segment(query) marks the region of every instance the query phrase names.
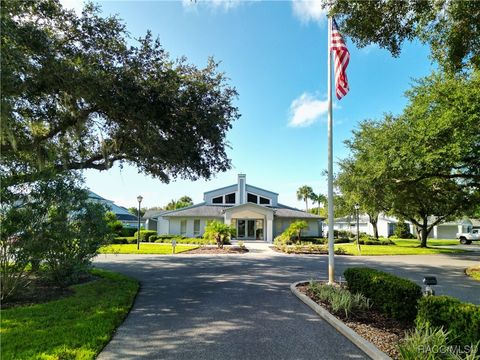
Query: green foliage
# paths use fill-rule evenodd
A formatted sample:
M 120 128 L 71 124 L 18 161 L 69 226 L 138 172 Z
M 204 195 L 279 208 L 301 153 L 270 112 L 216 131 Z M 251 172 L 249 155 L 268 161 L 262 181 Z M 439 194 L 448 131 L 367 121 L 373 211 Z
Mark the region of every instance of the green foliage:
M 378 238 L 362 233 L 364 234 L 360 234 L 359 241 L 360 244 L 365 245 L 395 245 L 395 244 L 392 240 L 385 238 L 381 238 L 383 237 Z
M 100 248 L 99 252 L 103 254 L 148 254 L 169 255 L 173 254 L 173 249 L 171 244 L 154 244 L 149 243 L 147 244 L 142 244 L 138 250 L 136 244 L 121 244 L 107 245 Z M 194 245 L 190 245 L 180 244 L 175 247 L 175 253 L 187 252 L 198 248 L 198 246 Z
M 395 232 L 394 230 L 394 236 L 401 239 L 410 239 L 415 237 L 410 233 L 410 230 L 408 225 L 403 219 L 399 219 L 401 220 L 396 224 Z
M 370 301 L 363 295 L 359 293 L 353 294 L 346 289 L 340 287 L 327 285 L 312 281 L 311 280 L 308 286 L 308 291 L 317 299 L 330 305 L 334 314 L 343 313 L 345 318 L 349 318 L 352 314 L 358 314 L 363 313 L 370 308 Z
M 475 344 L 480 341 L 480 306 L 461 302 L 455 298 L 447 296 L 428 296 L 422 298 L 419 303 L 418 312 L 416 319 L 417 326 L 424 325 L 435 327 L 442 327 L 450 332 L 450 338 L 454 343 L 464 345 Z
M 372 301 L 372 306 L 386 315 L 397 319 L 404 320 L 413 321 L 417 313 L 417 301 L 422 297 L 421 287 L 409 280 L 405 279 L 383 272 L 374 269 L 366 268 L 348 268 L 344 273 L 349 289 L 352 293 L 360 293 L 364 295 Z
M 157 234 L 158 233 L 154 230 L 140 230 L 140 241 L 143 242 L 152 242 L 148 239 L 152 236 L 156 236 Z M 137 230 L 134 234 L 134 237 L 137 238 L 138 236 L 138 232 Z
M 460 72 L 472 67 L 480 69 L 480 9 L 477 1 L 384 1 L 338 0 L 330 3 L 330 13 L 334 15 L 339 22 L 341 31 L 353 40 L 356 45 L 360 47 L 375 44 L 389 51 L 395 56 L 399 55 L 404 41 L 410 41 L 417 37 L 421 42 L 429 45 L 432 58 L 438 62 L 444 70 L 451 72 Z M 328 0 L 323 0 L 324 7 Z
M 161 235 L 153 235 L 149 237 L 150 242 L 171 242 L 172 239 L 176 239 L 177 240 L 181 239 L 185 239 L 186 237 L 180 235 L 172 234 L 163 234 Z M 157 241 L 157 240 L 161 240 L 162 241 Z
M 422 239 L 421 246 L 426 248 L 428 235 L 435 225 L 444 221 L 467 213 L 478 205 L 480 194 L 480 148 L 477 140 L 480 136 L 480 71 L 475 71 L 469 76 L 450 77 L 443 74 L 434 74 L 420 81 L 407 93 L 408 105 L 400 116 L 386 115 L 382 121 L 364 121 L 354 133 L 353 139 L 346 142 L 351 151 L 351 156 L 342 163 L 342 171 L 357 178 L 360 189 L 352 190 L 359 196 L 371 188 L 381 189 L 381 196 L 377 198 L 380 207 L 398 217 L 408 220 L 420 229 Z M 429 222 L 432 216 L 437 220 Z
M 129 213 L 133 215 L 138 217 L 138 213 L 139 211 L 138 207 L 130 207 L 127 209 Z M 148 210 L 145 208 L 140 208 L 140 217 L 143 217 L 145 213 Z
M 140 171 L 167 182 L 173 177 L 195 180 L 200 177 L 209 178 L 215 173 L 229 169 L 231 165 L 226 153 L 226 134 L 239 115 L 233 102 L 237 95 L 236 90 L 228 85 L 226 76 L 218 70 L 218 63 L 209 58 L 205 68 L 199 68 L 186 62 L 184 58 L 172 59 L 158 41 L 149 32 L 143 37 L 133 39 L 129 36 L 125 25 L 115 16 L 101 17 L 98 5 L 87 4 L 81 15 L 63 9 L 59 0 L 13 0 L 1 2 L 1 67 L 2 71 L 1 94 L 2 182 L 5 186 L 30 182 L 70 170 L 87 169 L 107 170 L 115 163 L 136 165 Z
M 165 207 L 166 210 L 174 210 L 184 208 L 193 205 L 193 202 L 191 198 L 187 196 L 182 196 L 179 200 L 176 200 L 172 199 Z
M 211 222 L 207 223 L 203 237 L 205 239 L 215 240 L 219 248 L 223 248 L 223 246 L 230 238 L 236 234 L 236 230 L 233 226 L 225 224 L 215 220 Z
M 115 330 L 123 321 L 132 305 L 138 289 L 138 282 L 128 277 L 102 270 L 93 270 L 93 274 L 101 278 L 84 284 L 70 287 L 74 292 L 71 296 L 50 302 L 1 310 L 1 324 L 2 334 L 1 339 L 2 359 L 38 359 L 42 358 L 61 359 L 95 359 L 97 355 L 109 341 Z
M 106 221 L 109 229 L 111 233 L 117 236 L 122 236 L 124 232 L 124 230 L 122 222 L 118 220 L 114 212 L 108 211 L 105 216 Z
M 186 244 L 205 245 L 214 245 L 216 244 L 216 240 L 212 239 L 196 238 L 188 238 L 180 237 L 176 238 L 175 237 L 171 238 L 161 238 L 154 241 L 156 243 L 170 243 L 174 240 L 175 240 L 177 244 Z M 230 244 L 230 243 L 229 239 L 224 239 L 224 244 L 226 245 Z
M 292 222 L 286 230 L 280 235 L 279 239 L 285 243 L 285 244 L 290 243 L 292 239 L 296 239 L 296 242 L 300 242 L 302 230 L 308 229 L 308 224 L 306 221 L 302 220 L 297 220 L 293 222 Z
M 121 236 L 126 237 L 133 237 L 135 233 L 137 230 L 137 228 L 130 227 L 126 227 L 126 225 L 122 230 Z
M 303 244 L 299 243 L 292 245 L 288 245 L 278 242 L 275 246 L 276 249 L 282 252 L 289 254 L 328 254 L 328 246 L 309 243 Z M 345 255 L 346 251 L 341 248 L 334 248 L 334 254 L 339 255 Z
M 442 328 L 434 327 L 424 324 L 419 324 L 415 330 L 408 332 L 404 340 L 397 347 L 399 351 L 400 359 L 405 360 L 431 360 L 439 358 L 457 360 L 473 360 L 478 359 L 479 351 L 479 344 L 473 345 L 468 345 L 463 348 L 459 347 L 459 344 L 452 340 L 450 332 L 446 331 Z
M 38 271 L 41 263 L 43 263 L 43 273 L 61 286 L 74 282 L 88 269 L 91 259 L 96 255 L 98 248 L 110 239 L 110 231 L 107 220 L 112 217 L 106 213 L 106 208 L 102 205 L 88 201 L 88 193 L 80 187 L 82 179 L 76 173 L 63 177 L 57 176 L 47 181 L 39 181 L 23 187 L 2 188 L 2 213 L 1 265 L 2 298 L 12 294 L 22 282 L 25 266 L 30 263 L 33 271 Z
M 308 211 L 308 199 L 312 199 L 315 195 L 312 188 L 310 186 L 304 185 L 305 186 L 301 186 L 297 191 L 297 199 L 300 201 L 305 201 L 306 209 L 307 213 Z

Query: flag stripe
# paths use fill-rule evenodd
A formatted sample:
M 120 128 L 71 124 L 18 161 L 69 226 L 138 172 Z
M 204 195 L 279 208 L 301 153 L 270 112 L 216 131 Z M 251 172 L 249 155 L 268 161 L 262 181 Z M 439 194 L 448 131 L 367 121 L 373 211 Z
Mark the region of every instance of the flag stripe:
M 335 19 L 332 19 L 331 40 L 330 48 L 334 55 L 335 73 L 335 79 L 336 95 L 339 100 L 347 94 L 349 90 L 348 79 L 346 74 L 346 70 L 350 59 L 350 55 L 342 36 L 338 30 L 338 28 Z

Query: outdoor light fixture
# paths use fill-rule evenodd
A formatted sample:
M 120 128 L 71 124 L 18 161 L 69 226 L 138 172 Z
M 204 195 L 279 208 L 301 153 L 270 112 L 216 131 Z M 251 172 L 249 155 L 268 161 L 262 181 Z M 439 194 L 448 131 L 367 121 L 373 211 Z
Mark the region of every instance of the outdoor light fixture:
M 141 216 L 140 215 L 141 203 L 143 199 L 143 198 L 140 194 L 138 197 L 137 195 L 138 207 L 138 219 L 137 244 L 137 250 L 139 250 L 140 238 L 140 220 Z
M 354 206 L 354 207 L 356 214 L 356 235 L 357 247 L 359 254 L 360 256 L 361 254 L 361 250 L 359 240 L 359 211 L 360 207 L 358 203 L 357 202 Z
M 435 276 L 425 276 L 423 279 L 423 283 L 425 286 L 424 295 L 427 296 L 435 295 L 435 291 L 433 290 L 432 286 L 437 285 L 437 280 Z

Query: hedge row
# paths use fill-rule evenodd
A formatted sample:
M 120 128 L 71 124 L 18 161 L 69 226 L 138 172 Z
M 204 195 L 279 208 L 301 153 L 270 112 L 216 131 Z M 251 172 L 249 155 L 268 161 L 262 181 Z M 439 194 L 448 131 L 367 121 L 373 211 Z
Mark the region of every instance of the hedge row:
M 135 237 L 116 237 L 111 240 L 111 244 L 132 244 L 137 242 L 137 238 Z
M 216 244 L 215 240 L 206 239 L 200 238 L 175 238 L 176 243 L 179 244 L 186 244 L 207 245 L 212 245 Z M 153 241 L 156 243 L 171 243 L 173 239 L 174 238 L 170 238 L 168 239 L 160 239 Z M 224 244 L 229 244 L 229 242 L 224 240 Z
M 450 331 L 449 339 L 453 341 L 453 343 L 465 346 L 477 343 L 480 339 L 480 306 L 475 305 L 468 303 L 463 303 L 455 298 L 447 296 L 428 296 L 422 298 L 418 305 L 418 313 L 416 318 L 417 326 L 424 324 L 436 327 L 442 327 L 446 330 Z
M 372 306 L 388 316 L 401 320 L 414 321 L 417 314 L 417 305 L 418 301 L 422 296 L 422 291 L 420 286 L 409 280 L 405 279 L 383 272 L 374 269 L 364 268 L 348 268 L 344 273 L 349 289 L 352 293 L 361 293 L 372 301 Z
M 140 241 L 143 242 L 148 242 L 150 236 L 155 236 L 157 235 L 157 231 L 153 230 L 140 230 Z M 134 237 L 136 237 L 138 236 L 138 232 L 139 231 L 135 232 Z

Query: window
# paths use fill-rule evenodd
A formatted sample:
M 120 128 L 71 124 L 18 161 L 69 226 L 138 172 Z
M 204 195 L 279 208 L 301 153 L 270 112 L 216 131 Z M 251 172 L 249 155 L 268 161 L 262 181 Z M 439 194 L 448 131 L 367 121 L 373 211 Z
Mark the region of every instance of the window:
M 194 222 L 194 232 L 193 230 L 194 236 L 199 236 L 200 234 L 200 221 L 199 219 L 195 219 Z
M 217 204 L 222 204 L 223 202 L 223 197 L 221 196 L 217 197 L 216 197 L 212 199 L 212 203 Z
M 257 204 L 258 202 L 258 196 L 250 193 L 248 193 L 247 196 L 247 202 L 253 203 Z
M 225 203 L 228 204 L 235 204 L 236 196 L 236 194 L 234 193 L 229 194 L 225 195 Z
M 180 229 L 180 235 L 185 236 L 186 234 L 187 220 L 181 220 Z
M 270 199 L 262 197 L 260 197 L 260 204 L 269 205 L 270 203 Z

